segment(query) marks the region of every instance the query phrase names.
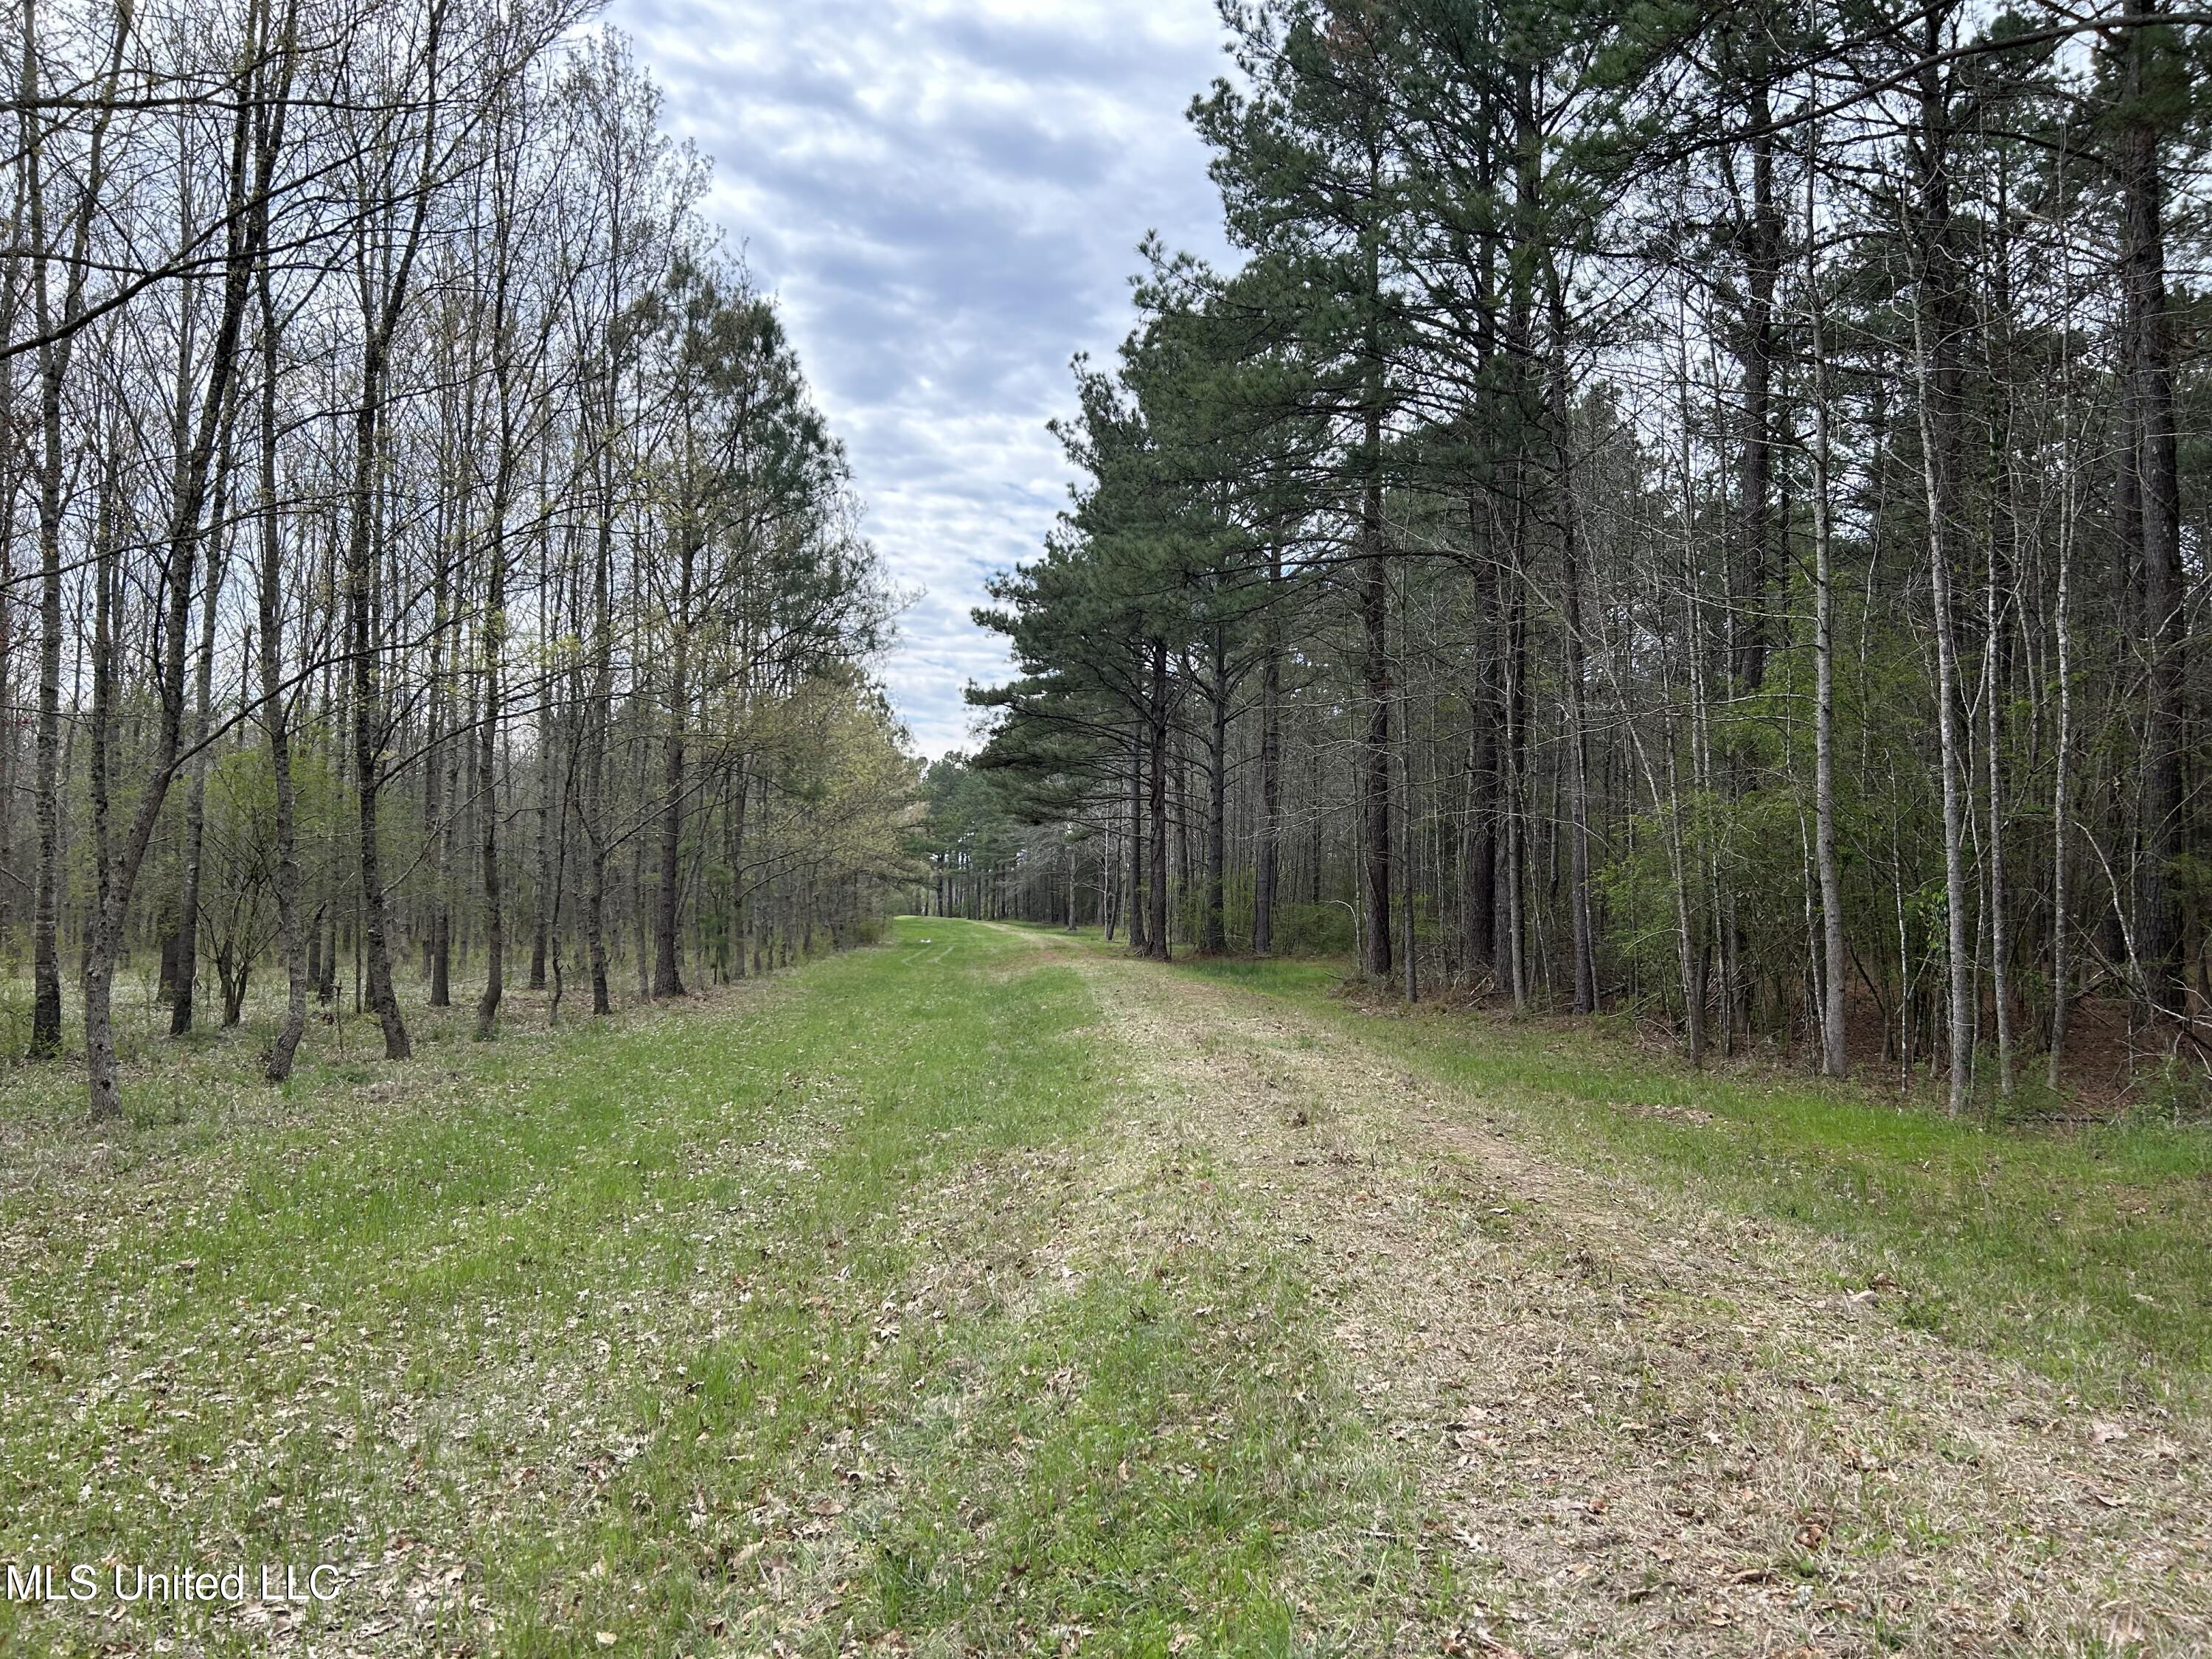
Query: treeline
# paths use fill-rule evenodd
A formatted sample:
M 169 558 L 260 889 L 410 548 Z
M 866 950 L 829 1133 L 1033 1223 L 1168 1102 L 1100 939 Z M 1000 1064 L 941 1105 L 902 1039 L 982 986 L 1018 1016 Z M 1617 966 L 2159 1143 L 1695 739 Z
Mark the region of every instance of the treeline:
M 2207 381 L 2202 350 L 2207 25 L 2142 0 L 2094 11 L 1828 3 L 1568 7 L 1536 0 L 1274 0 L 1227 9 L 1241 73 L 1194 104 L 1241 263 L 1229 271 L 1150 247 L 1137 327 L 1110 368 L 1078 363 L 1079 410 L 1062 434 L 1085 483 L 1042 557 L 1003 578 L 982 620 L 1011 641 L 1019 678 L 975 696 L 1000 713 L 979 765 L 1006 813 L 990 848 L 1015 908 L 1064 918 L 1068 896 L 1141 950 L 1279 950 L 1335 929 L 1376 982 L 1492 994 L 1518 1009 L 1635 1010 L 1672 1021 L 1689 1056 L 1792 1041 L 1832 1075 L 1860 1060 L 1946 1078 L 1950 1104 L 2064 1078 L 2081 1010 L 2125 1009 L 2132 1060 L 2201 1066 L 2208 975 L 2203 830 Z
M 284 1079 L 316 1002 L 373 1010 L 391 1059 L 410 1052 L 402 982 L 444 1006 L 470 979 L 478 1036 L 495 1034 L 510 975 L 605 1013 L 624 975 L 641 996 L 669 996 L 871 930 L 899 878 L 914 769 L 868 668 L 890 616 L 838 447 L 817 410 L 775 311 L 699 216 L 706 167 L 661 132 L 657 94 L 616 34 L 583 34 L 567 0 L 234 0 L 225 5 L 76 2 L 18 7 L 0 31 L 15 78 L 5 263 L 0 269 L 0 483 L 9 532 L 0 600 L 0 950 L 31 966 L 30 1010 L 14 1042 L 35 1059 L 63 1051 L 65 978 L 79 987 L 93 1113 L 119 1110 L 113 1006 L 121 974 L 157 975 L 172 1032 L 192 1030 L 211 970 L 226 1025 L 245 1018 L 252 975 L 271 955 L 283 991 L 265 1070 Z

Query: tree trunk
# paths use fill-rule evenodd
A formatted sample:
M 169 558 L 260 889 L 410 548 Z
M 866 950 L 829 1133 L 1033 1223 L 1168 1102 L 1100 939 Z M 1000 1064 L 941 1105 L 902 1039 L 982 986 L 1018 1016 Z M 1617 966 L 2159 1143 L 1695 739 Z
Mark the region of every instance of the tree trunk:
M 2069 844 L 2073 708 L 2070 617 L 2073 541 L 2076 493 L 2069 454 L 2057 532 L 2057 590 L 2053 620 L 2057 706 L 2051 791 L 2053 824 L 2051 861 L 2051 1012 L 2046 1071 L 2046 1085 L 2056 1093 L 2062 1083 L 2071 995 L 2071 930 L 2069 922 Z M 2069 446 L 2072 435 L 2070 383 L 2065 402 Z
M 1128 797 L 1127 929 L 1129 950 L 1139 955 L 1151 955 L 1147 921 L 1148 903 L 1146 887 L 1146 841 L 1143 811 L 1144 793 L 1144 746 L 1141 739 L 1133 736 L 1130 747 L 1130 785 Z
M 2180 912 L 2173 882 L 2175 863 L 2185 848 L 2182 764 L 2185 744 L 2185 585 L 2181 557 L 2177 432 L 2172 378 L 2172 343 L 2165 278 L 2165 191 L 2152 84 L 2153 53 L 2171 49 L 2154 39 L 2151 25 L 2163 10 L 2158 0 L 2126 0 L 2124 95 L 2128 103 L 2114 160 L 2121 191 L 2121 264 L 2128 411 L 2125 463 L 2132 475 L 2137 507 L 2141 636 L 2147 658 L 2135 891 L 2135 953 L 2142 979 L 2136 995 L 2144 1018 L 2188 1018 L 2187 992 L 2182 975 Z
M 1923 56 L 1930 60 L 1919 76 L 1919 123 L 1916 131 L 1921 263 L 1913 311 L 1918 410 L 1937 665 L 1938 727 L 1945 856 L 1950 1054 L 1948 1109 L 1955 1116 L 1967 1103 L 1973 1052 L 1974 1006 L 1964 797 L 1966 771 L 1960 720 L 1950 562 L 1963 402 L 1956 263 L 1952 244 L 1948 104 L 1942 70 L 1934 61 L 1942 37 L 1942 16 L 1932 11 L 1923 23 Z
M 106 144 L 129 33 L 130 12 L 117 10 L 111 50 L 89 138 L 88 164 L 70 231 L 71 247 L 58 311 L 51 293 L 42 134 L 35 112 L 40 95 L 35 0 L 24 0 L 21 88 L 27 136 L 21 155 L 24 204 L 33 248 L 31 275 L 36 323 L 42 343 L 37 351 L 40 446 L 37 496 L 40 576 L 40 632 L 34 800 L 40 857 L 33 903 L 33 1010 L 28 1050 L 32 1058 L 51 1058 L 61 1049 L 62 1003 L 58 942 L 61 895 L 65 878 L 62 865 L 60 781 L 60 679 L 63 637 L 62 493 L 65 466 L 63 426 L 63 394 L 88 271 L 92 226 L 105 188 Z
M 1226 629 L 1218 623 L 1212 631 L 1211 720 L 1207 760 L 1207 817 L 1202 950 L 1215 954 L 1226 952 L 1225 915 L 1227 768 L 1230 690 Z
M 220 550 L 226 536 L 223 482 L 229 473 L 228 429 L 222 441 L 227 453 L 218 466 L 215 510 L 211 516 L 217 551 L 210 560 L 203 604 L 196 675 L 193 747 L 199 751 L 193 759 L 186 805 L 183 868 L 177 925 L 177 950 L 170 1035 L 182 1037 L 192 1029 L 198 962 L 198 939 L 209 757 L 205 750 L 210 726 L 218 607 L 226 562 Z
M 1389 568 L 1380 550 L 1382 528 L 1380 478 L 1371 478 L 1363 495 L 1362 540 L 1364 548 L 1359 611 L 1363 637 L 1364 731 L 1359 757 L 1364 928 L 1362 973 L 1373 982 L 1387 981 L 1393 970 L 1391 897 L 1393 824 L 1390 700 L 1394 693 L 1388 643 Z M 1370 412 L 1369 444 L 1379 447 L 1379 416 Z
M 503 972 L 505 906 L 503 901 L 498 830 L 500 820 L 497 799 L 496 744 L 499 725 L 500 661 L 504 630 L 504 558 L 498 547 L 502 538 L 495 528 L 492 575 L 485 622 L 485 708 L 480 721 L 477 761 L 477 780 L 481 824 L 481 877 L 484 891 L 487 963 L 487 981 L 477 1006 L 476 1039 L 487 1042 L 495 1035 L 504 986 Z
M 112 1026 L 111 987 L 135 885 L 179 764 L 182 745 L 191 600 L 220 433 L 228 415 L 243 319 L 252 277 L 265 245 L 271 155 L 252 168 L 248 144 L 256 100 L 240 97 L 234 116 L 228 168 L 224 276 L 221 306 L 190 448 L 178 468 L 161 574 L 166 601 L 159 632 L 159 732 L 125 843 L 112 866 L 100 848 L 98 908 L 85 954 L 87 1069 L 90 1112 L 95 1121 L 120 1116 L 118 1066 Z M 224 500 L 228 482 L 217 476 L 212 487 L 216 500 Z M 257 7 L 252 21 L 264 21 Z
M 1764 83 L 1764 44 L 1754 33 L 1752 98 L 1748 112 L 1753 199 L 1742 233 L 1745 288 L 1741 362 L 1743 386 L 1741 478 L 1744 544 L 1741 586 L 1735 610 L 1735 678 L 1741 690 L 1755 693 L 1763 684 L 1770 645 L 1769 594 L 1778 567 L 1773 496 L 1775 432 L 1773 368 L 1778 354 L 1774 314 L 1783 229 L 1775 190 L 1774 144 L 1768 87 Z
M 1171 957 L 1168 908 L 1168 874 L 1165 853 L 1168 845 L 1167 755 L 1170 720 L 1166 645 L 1156 641 L 1152 648 L 1151 691 L 1149 702 L 1150 836 L 1152 849 L 1149 869 L 1147 954 L 1164 962 Z
M 465 497 L 451 527 L 441 526 L 432 585 L 432 614 L 423 770 L 422 830 L 427 862 L 428 915 L 422 966 L 428 985 L 427 1005 L 434 1009 L 451 1006 L 451 948 L 450 811 L 459 817 L 459 787 L 449 790 L 449 710 L 453 701 L 459 653 L 453 617 L 453 572 L 459 557 L 448 548 L 465 546 L 470 520 Z M 464 433 L 461 446 L 472 447 L 473 433 Z
M 272 875 L 279 920 L 279 948 L 288 982 L 286 1010 L 265 1065 L 265 1077 L 273 1084 L 288 1079 L 304 1032 L 312 969 L 303 939 L 297 842 L 297 811 L 289 726 L 290 700 L 283 685 L 283 554 L 276 464 L 278 424 L 276 398 L 281 367 L 276 305 L 264 260 L 258 282 L 264 353 L 260 414 L 258 615 L 261 719 L 269 746 L 275 793 L 275 868 Z M 319 915 L 313 923 L 319 939 Z
M 1274 950 L 1274 915 L 1280 853 L 1280 716 L 1282 640 L 1280 617 L 1281 555 L 1279 547 L 1269 551 L 1269 599 L 1262 684 L 1260 754 L 1260 823 L 1255 863 L 1253 951 L 1266 956 Z
M 1476 538 L 1469 570 L 1478 656 L 1469 696 L 1470 718 L 1468 744 L 1469 792 L 1461 837 L 1461 932 L 1470 972 L 1486 970 L 1501 981 L 1504 977 L 1497 926 L 1498 849 L 1499 823 L 1499 751 L 1503 716 L 1503 684 L 1494 550 L 1477 532 L 1484 519 L 1480 505 L 1469 501 L 1470 531 Z
M 688 717 L 688 655 L 690 614 L 696 548 L 688 533 L 682 544 L 669 708 L 670 720 L 665 756 L 656 921 L 655 959 L 651 994 L 657 999 L 686 994 L 678 970 L 679 881 L 685 766 L 685 737 Z
M 1814 172 L 1808 167 L 1806 272 L 1812 317 L 1812 512 L 1814 549 L 1815 791 L 1814 856 L 1821 910 L 1821 1048 L 1823 1073 L 1842 1079 L 1848 1071 L 1845 1009 L 1846 951 L 1837 840 L 1834 763 L 1834 643 L 1832 529 L 1831 515 L 1832 451 L 1822 303 L 1812 254 Z
M 1561 580 L 1564 592 L 1570 849 L 1569 897 L 1572 963 L 1572 1006 L 1577 1014 L 1594 1014 L 1597 1010 L 1589 802 L 1586 665 L 1579 531 L 1571 460 L 1572 441 L 1565 343 L 1567 323 L 1563 290 L 1555 269 L 1550 274 L 1553 350 L 1549 416 L 1553 449 L 1553 484 L 1563 567 Z
M 1946 874 L 1948 978 L 1949 988 L 1950 1060 L 1947 1108 L 1954 1117 L 1964 1110 L 1968 1097 L 1973 1046 L 1972 963 L 1968 933 L 1968 889 L 1963 789 L 1965 771 L 1957 696 L 1948 533 L 1949 486 L 1944 470 L 1946 453 L 1937 444 L 1938 413 L 1934 408 L 1933 382 L 1921 312 L 1925 296 L 1915 307 L 1916 330 L 1919 333 L 1920 405 L 1934 633 L 1936 650 L 1939 744 Z

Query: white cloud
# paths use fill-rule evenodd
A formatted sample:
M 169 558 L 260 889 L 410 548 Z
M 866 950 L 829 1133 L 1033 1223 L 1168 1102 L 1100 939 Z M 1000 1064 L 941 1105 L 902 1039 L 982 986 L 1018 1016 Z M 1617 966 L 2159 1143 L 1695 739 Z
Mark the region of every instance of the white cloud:
M 1000 678 L 1007 666 L 998 641 L 969 621 L 988 574 L 1034 554 L 1065 498 L 1070 474 L 1044 422 L 1073 404 L 1066 365 L 1074 352 L 1109 353 L 1129 325 L 1127 286 L 1139 237 L 1155 228 L 1173 246 L 1218 253 L 1218 203 L 1183 110 L 1226 66 L 1210 0 L 617 0 L 610 18 L 631 34 L 667 94 L 669 124 L 716 162 L 709 210 L 783 305 L 792 334 L 870 507 L 868 529 L 895 582 L 924 594 L 903 620 L 903 644 L 885 671 L 892 696 L 924 751 L 934 755 L 968 740 L 963 684 Z

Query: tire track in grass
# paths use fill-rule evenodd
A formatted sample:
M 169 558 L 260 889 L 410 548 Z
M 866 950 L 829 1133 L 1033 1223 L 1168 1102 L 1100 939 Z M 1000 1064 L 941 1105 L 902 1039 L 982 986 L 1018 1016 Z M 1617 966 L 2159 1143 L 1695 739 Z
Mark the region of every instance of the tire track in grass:
M 1181 1127 L 1264 1216 L 1270 1245 L 1306 1263 L 1364 1413 L 1420 1495 L 1424 1541 L 1462 1555 L 1472 1589 L 1457 1652 L 1501 1641 L 1532 1653 L 2200 1653 L 2212 1642 L 2212 1564 L 2199 1534 L 2211 1486 L 2203 1425 L 2153 1413 L 2089 1416 L 2047 1378 L 1907 1328 L 1893 1285 L 1838 1293 L 1836 1255 L 1810 1234 L 1761 1225 L 1612 1178 L 1596 1182 L 1516 1143 L 1507 1117 L 1283 1005 L 1092 950 L 1082 956 L 1121 1036 L 1176 1099 Z

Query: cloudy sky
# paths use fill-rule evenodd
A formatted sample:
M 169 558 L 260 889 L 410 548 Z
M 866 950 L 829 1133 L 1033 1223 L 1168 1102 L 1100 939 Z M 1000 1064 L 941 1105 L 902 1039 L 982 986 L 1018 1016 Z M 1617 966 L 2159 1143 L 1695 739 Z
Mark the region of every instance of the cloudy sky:
M 988 574 L 1032 554 L 1065 501 L 1069 472 L 1043 422 L 1071 408 L 1070 356 L 1109 352 L 1126 331 L 1135 243 L 1152 228 L 1174 246 L 1218 256 L 1217 202 L 1182 111 L 1226 65 L 1212 0 L 614 0 L 610 19 L 632 35 L 667 94 L 669 125 L 714 160 L 716 185 L 708 205 L 763 285 L 777 295 L 827 415 L 848 444 L 872 538 L 896 582 L 916 593 L 885 677 L 920 748 L 933 756 L 969 740 L 962 685 L 1001 676 L 1004 655 L 968 618 Z

